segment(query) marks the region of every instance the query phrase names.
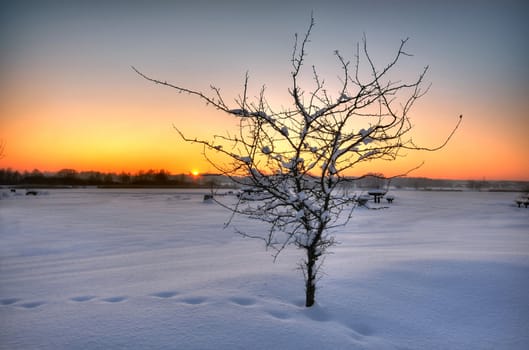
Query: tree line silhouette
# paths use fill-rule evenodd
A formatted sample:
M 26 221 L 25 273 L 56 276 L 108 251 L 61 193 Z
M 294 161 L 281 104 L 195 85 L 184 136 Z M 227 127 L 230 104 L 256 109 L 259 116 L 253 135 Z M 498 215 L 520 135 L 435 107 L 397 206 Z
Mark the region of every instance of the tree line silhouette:
M 51 173 L 45 173 L 37 169 L 30 172 L 27 171 L 21 172 L 15 170 L 9 169 L 0 169 L 0 184 L 14 186 L 89 186 L 112 187 L 142 187 L 149 186 L 172 187 L 205 187 L 218 186 L 218 181 L 215 177 L 203 176 L 194 176 L 190 174 L 182 174 L 174 175 L 166 170 L 142 170 L 136 173 L 125 172 L 117 173 L 111 172 L 87 171 L 79 172 L 73 169 L 62 169 L 57 172 Z
M 125 172 L 118 173 L 112 172 L 88 171 L 79 172 L 73 169 L 62 169 L 57 172 L 43 172 L 37 169 L 30 172 L 26 171 L 21 172 L 8 168 L 0 168 L 0 185 L 9 186 L 32 187 L 88 186 L 109 187 L 166 187 L 189 188 L 209 188 L 234 187 L 234 184 L 225 177 L 211 174 L 205 174 L 197 176 L 190 174 L 179 174 L 175 175 L 166 170 L 142 170 L 135 173 Z M 380 174 L 373 174 L 357 180 L 356 179 L 354 189 L 370 189 L 391 187 L 398 189 L 407 189 L 426 190 L 439 188 L 457 190 L 469 189 L 476 191 L 516 191 L 529 192 L 529 181 L 496 181 L 474 180 L 457 180 L 435 179 L 420 177 L 412 177 L 396 178 L 389 181 L 379 178 Z

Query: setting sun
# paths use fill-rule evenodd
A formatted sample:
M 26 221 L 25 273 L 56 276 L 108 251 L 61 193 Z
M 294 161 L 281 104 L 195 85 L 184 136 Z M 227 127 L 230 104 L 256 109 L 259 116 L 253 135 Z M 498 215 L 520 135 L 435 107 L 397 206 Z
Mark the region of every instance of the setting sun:
M 201 175 L 200 174 L 199 170 L 195 169 L 193 169 L 192 171 L 191 169 L 191 173 L 194 177 L 195 176 Z

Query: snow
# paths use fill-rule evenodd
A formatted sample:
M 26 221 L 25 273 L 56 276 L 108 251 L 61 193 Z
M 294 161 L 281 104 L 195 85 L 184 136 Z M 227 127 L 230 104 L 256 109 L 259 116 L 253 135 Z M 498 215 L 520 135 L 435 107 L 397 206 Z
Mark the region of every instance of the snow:
M 262 153 L 267 155 L 271 153 L 272 153 L 272 151 L 270 147 L 268 146 L 264 146 L 261 151 L 262 151 Z
M 228 110 L 228 112 L 234 115 L 243 116 L 247 116 L 249 112 L 247 110 L 243 109 L 230 109 L 232 110 Z
M 252 158 L 248 156 L 238 156 L 238 159 L 243 162 L 247 164 L 251 164 L 252 162 Z
M 370 134 L 372 132 L 373 128 L 371 127 L 368 129 L 367 130 L 362 128 L 359 132 L 360 135 L 364 138 Z
M 333 232 L 339 243 L 325 261 L 323 278 L 319 282 L 316 307 L 304 309 L 303 282 L 297 267 L 301 251 L 285 250 L 275 263 L 260 241 L 240 237 L 232 228 L 221 229 L 230 216 L 226 210 L 215 204 L 202 202 L 204 190 L 121 190 L 69 189 L 52 190 L 41 196 L 3 196 L 0 200 L 0 349 L 528 349 L 529 342 L 529 209 L 517 207 L 513 200 L 517 196 L 506 193 L 392 191 L 395 201 L 385 210 L 357 209 L 348 225 Z M 237 218 L 233 223 L 239 230 L 263 230 L 258 222 Z M 236 200 L 226 195 L 222 200 Z

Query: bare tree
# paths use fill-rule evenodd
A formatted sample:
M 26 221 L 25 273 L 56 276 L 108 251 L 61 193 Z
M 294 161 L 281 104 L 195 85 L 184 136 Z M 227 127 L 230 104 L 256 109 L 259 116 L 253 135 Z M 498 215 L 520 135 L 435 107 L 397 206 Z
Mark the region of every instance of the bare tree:
M 409 113 L 414 104 L 429 89 L 422 86 L 428 66 L 411 82 L 394 81 L 390 79 L 400 59 L 409 55 L 404 49 L 407 39 L 401 42 L 392 60 L 382 68 L 376 67 L 368 51 L 366 38 L 359 44 L 352 62 L 347 61 L 338 51 L 334 52 L 341 74 L 339 90 L 331 94 L 314 66 L 306 70 L 307 45 L 315 23 L 313 17 L 304 36 L 300 37 L 296 34 L 292 55 L 291 85 L 288 91 L 293 105 L 287 107 L 273 107 L 266 98 L 264 86 L 256 97 L 249 98 L 247 73 L 242 94 L 236 98 L 232 106 L 226 103 L 218 87 L 211 86 L 210 94 L 190 89 L 153 78 L 132 67 L 141 76 L 150 81 L 194 96 L 217 109 L 239 118 L 239 133 L 216 135 L 210 140 L 189 137 L 175 127 L 182 139 L 188 142 L 201 144 L 204 148 L 204 155 L 218 171 L 263 193 L 259 201 L 238 203 L 230 207 L 234 214 L 241 214 L 269 224 L 268 231 L 259 233 L 240 232 L 245 236 L 262 239 L 275 256 L 291 244 L 304 251 L 304 260 L 300 263 L 305 283 L 306 307 L 315 304 L 316 286 L 324 256 L 336 242 L 331 230 L 348 222 L 356 203 L 356 197 L 341 195 L 339 190 L 344 184 L 354 180 L 346 175 L 347 171 L 362 163 L 374 160 L 394 160 L 406 150 L 435 151 L 445 146 L 460 124 L 461 117 L 447 138 L 437 147 L 423 147 L 414 143 L 410 135 L 412 128 Z M 313 87 L 307 91 L 300 86 L 302 74 L 307 70 L 313 79 Z M 226 162 L 214 161 L 209 152 L 225 156 Z

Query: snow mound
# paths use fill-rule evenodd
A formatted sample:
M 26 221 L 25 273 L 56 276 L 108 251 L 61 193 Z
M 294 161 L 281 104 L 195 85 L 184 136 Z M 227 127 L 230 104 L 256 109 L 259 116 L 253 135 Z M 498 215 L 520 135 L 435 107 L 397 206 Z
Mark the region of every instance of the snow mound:
M 318 304 L 309 309 L 304 307 L 302 278 L 296 267 L 301 257 L 297 250 L 286 250 L 275 263 L 258 241 L 246 239 L 223 227 L 230 214 L 217 204 L 203 205 L 204 191 L 160 190 L 121 190 L 72 189 L 50 191 L 49 195 L 32 199 L 25 196 L 0 200 L 0 349 L 376 349 L 527 349 L 529 342 L 529 244 L 527 211 L 514 207 L 510 193 L 448 193 L 396 191 L 397 201 L 385 210 L 358 210 L 349 224 L 333 232 L 340 243 L 326 260 L 317 295 Z M 257 222 L 236 218 L 233 225 L 248 232 L 265 229 Z M 238 200 L 233 196 L 224 196 L 223 200 Z

